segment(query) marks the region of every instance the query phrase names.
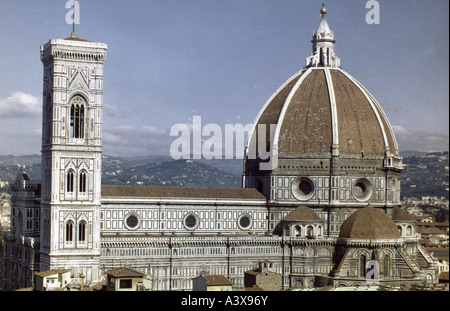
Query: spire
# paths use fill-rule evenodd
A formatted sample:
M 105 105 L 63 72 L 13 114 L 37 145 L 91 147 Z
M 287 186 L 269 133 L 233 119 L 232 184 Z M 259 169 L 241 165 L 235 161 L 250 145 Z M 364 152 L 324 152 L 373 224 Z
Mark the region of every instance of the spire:
M 340 59 L 335 56 L 334 49 L 334 34 L 331 30 L 326 20 L 325 16 L 327 13 L 324 3 L 320 11 L 322 17 L 317 30 L 313 33 L 312 44 L 312 55 L 306 58 L 306 67 L 331 67 L 336 68 L 340 67 Z
M 73 24 L 71 36 L 72 38 L 76 37 L 75 28 L 76 11 L 76 5 L 75 0 L 73 2 Z

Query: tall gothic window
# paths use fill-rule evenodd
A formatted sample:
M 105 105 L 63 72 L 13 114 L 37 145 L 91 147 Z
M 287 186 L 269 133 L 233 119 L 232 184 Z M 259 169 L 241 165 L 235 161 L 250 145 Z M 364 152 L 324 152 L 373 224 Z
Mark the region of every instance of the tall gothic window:
M 366 277 L 366 257 L 365 255 L 361 255 L 360 260 L 360 276 L 362 277 Z
M 74 192 L 74 172 L 73 170 L 69 170 L 67 174 L 67 183 L 66 181 L 67 188 L 67 192 Z
M 84 138 L 85 126 L 85 120 L 84 122 L 85 114 L 85 110 L 84 106 L 85 102 L 81 96 L 76 96 L 71 100 L 70 115 L 70 138 Z
M 72 242 L 73 240 L 73 223 L 72 221 L 68 221 L 66 224 L 66 242 Z
M 86 191 L 86 177 L 87 175 L 85 171 L 83 171 L 80 173 L 79 180 L 79 191 L 83 193 L 87 192 Z
M 82 242 L 84 242 L 86 239 L 86 223 L 83 221 L 82 220 L 79 224 L 78 229 L 78 240 Z
M 384 268 L 383 266 L 384 277 L 389 277 L 390 275 L 390 260 L 388 255 L 386 255 L 384 259 Z
M 53 115 L 52 100 L 50 95 L 47 95 L 47 103 L 45 109 L 46 115 L 46 119 L 44 125 L 44 139 L 48 139 L 47 143 L 51 141 L 52 131 L 53 119 Z

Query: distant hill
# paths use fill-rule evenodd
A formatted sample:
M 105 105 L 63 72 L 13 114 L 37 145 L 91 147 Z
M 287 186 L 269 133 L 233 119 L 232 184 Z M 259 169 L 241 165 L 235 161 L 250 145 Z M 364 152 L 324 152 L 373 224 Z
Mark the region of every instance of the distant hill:
M 227 172 L 203 163 L 190 160 L 160 161 L 143 164 L 141 163 L 137 164 L 130 162 L 123 161 L 119 158 L 104 157 L 103 161 L 102 172 L 102 184 L 123 184 L 153 186 L 174 186 L 197 187 L 241 187 L 241 176 Z
M 422 156 L 427 154 L 427 152 L 411 151 L 402 151 L 401 153 L 400 151 L 400 156 L 404 158 L 408 157 L 417 156 Z
M 219 187 L 241 187 L 243 161 L 239 159 L 227 160 L 173 160 L 169 157 L 156 156 L 140 157 L 117 157 L 104 155 L 102 161 L 102 184 L 120 184 L 160 186 Z M 449 198 L 449 152 L 427 153 L 412 151 L 406 151 L 401 153 L 405 167 L 402 173 L 402 197 L 434 196 Z M 40 171 L 41 159 L 40 155 L 30 155 L 17 157 L 8 155 L 9 156 L 0 156 L 0 180 L 13 183 L 20 169 L 26 171 L 30 176 L 32 180 L 36 182 L 40 180 Z
M 445 197 L 449 199 L 449 152 L 437 152 L 407 157 L 404 157 L 403 162 L 405 166 L 404 170 L 402 172 L 402 180 L 401 191 L 402 197 L 411 197 L 430 196 Z
M 41 156 L 36 154 L 34 155 L 15 156 L 13 155 L 0 155 L 0 180 L 10 183 L 14 182 L 16 178 L 18 173 L 22 171 L 26 171 L 29 175 L 32 180 L 39 181 L 41 178 Z

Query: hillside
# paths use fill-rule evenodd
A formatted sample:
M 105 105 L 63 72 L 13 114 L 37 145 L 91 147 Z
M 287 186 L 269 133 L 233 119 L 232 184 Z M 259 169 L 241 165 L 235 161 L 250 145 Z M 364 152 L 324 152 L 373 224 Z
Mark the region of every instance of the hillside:
M 402 197 L 409 197 L 432 196 L 449 198 L 449 152 L 440 152 L 438 153 L 432 153 L 407 157 L 403 160 L 405 167 L 402 173 L 402 190 L 401 188 Z
M 149 186 L 173 186 L 196 187 L 241 187 L 241 176 L 233 174 L 199 162 L 195 162 L 191 160 L 163 161 L 153 162 L 145 164 L 135 164 L 131 162 L 127 162 L 119 158 L 115 158 L 105 157 L 103 161 L 102 183 L 111 185 L 120 184 L 142 185 Z
M 175 161 L 168 157 L 116 157 L 104 155 L 102 162 L 102 184 L 121 184 L 159 186 L 213 187 L 241 187 L 242 160 L 214 160 L 210 161 L 202 160 L 181 160 Z M 402 173 L 402 197 L 409 197 L 432 196 L 449 198 L 449 152 L 427 154 L 413 151 L 409 151 L 402 154 L 405 167 Z M 20 156 L 22 157 L 8 156 L 0 156 L 0 181 L 13 182 L 19 170 L 25 170 L 35 182 L 40 180 L 40 155 Z

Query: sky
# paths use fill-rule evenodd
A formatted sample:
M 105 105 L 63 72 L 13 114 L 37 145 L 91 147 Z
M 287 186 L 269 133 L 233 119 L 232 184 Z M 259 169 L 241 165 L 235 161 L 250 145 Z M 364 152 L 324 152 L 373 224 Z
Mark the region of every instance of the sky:
M 201 117 L 202 126 L 213 122 L 223 128 L 227 124 L 250 124 L 273 93 L 294 74 L 302 69 L 311 51 L 312 34 L 319 24 L 322 1 L 299 0 L 78 0 L 80 5 L 80 22 L 76 27 L 77 36 L 91 41 L 104 42 L 109 46 L 104 69 L 103 153 L 109 155 L 131 156 L 168 155 L 171 143 L 178 137 L 170 137 L 170 129 L 177 124 L 191 124 L 194 117 Z M 366 0 L 330 0 L 326 2 L 328 23 L 336 38 L 335 50 L 343 69 L 364 85 L 376 99 L 386 114 L 395 132 L 400 151 L 413 150 L 428 152 L 449 150 L 449 0 L 379 0 L 379 24 L 367 24 L 366 17 L 373 7 L 366 8 Z M 0 155 L 39 154 L 41 149 L 43 67 L 40 58 L 40 46 L 51 39 L 69 37 L 73 28 L 65 20 L 71 8 L 66 8 L 67 0 L 0 0 Z

